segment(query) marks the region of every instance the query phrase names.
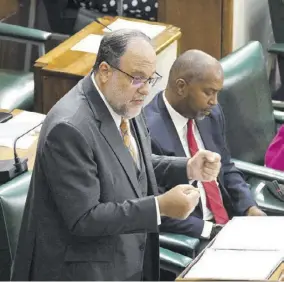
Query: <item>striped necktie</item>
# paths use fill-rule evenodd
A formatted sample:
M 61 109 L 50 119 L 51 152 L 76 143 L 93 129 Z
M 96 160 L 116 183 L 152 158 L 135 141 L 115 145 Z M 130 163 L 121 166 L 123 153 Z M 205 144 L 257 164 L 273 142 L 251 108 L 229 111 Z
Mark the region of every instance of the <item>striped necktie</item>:
M 135 163 L 137 164 L 137 156 L 133 145 L 131 141 L 131 136 L 129 122 L 127 119 L 124 119 L 122 118 L 120 126 L 121 133 L 124 144 L 129 151 Z

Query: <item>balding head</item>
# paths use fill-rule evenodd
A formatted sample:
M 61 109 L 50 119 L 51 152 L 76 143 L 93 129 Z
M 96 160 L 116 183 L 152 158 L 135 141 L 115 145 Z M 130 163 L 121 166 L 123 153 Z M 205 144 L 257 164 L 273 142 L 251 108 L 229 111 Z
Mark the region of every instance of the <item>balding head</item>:
M 204 52 L 200 50 L 188 50 L 178 57 L 174 63 L 170 71 L 169 82 L 170 86 L 175 84 L 176 80 L 180 78 L 184 79 L 189 83 L 196 81 L 201 81 L 205 79 L 207 75 L 213 71 L 223 77 L 223 71 L 221 65 L 215 58 Z
M 189 50 L 178 57 L 171 68 L 166 92 L 166 96 L 171 105 L 182 115 L 188 118 L 196 118 L 203 117 L 208 114 L 213 106 L 217 104 L 217 94 L 221 89 L 223 85 L 223 72 L 221 64 L 214 58 L 205 52 L 198 50 Z

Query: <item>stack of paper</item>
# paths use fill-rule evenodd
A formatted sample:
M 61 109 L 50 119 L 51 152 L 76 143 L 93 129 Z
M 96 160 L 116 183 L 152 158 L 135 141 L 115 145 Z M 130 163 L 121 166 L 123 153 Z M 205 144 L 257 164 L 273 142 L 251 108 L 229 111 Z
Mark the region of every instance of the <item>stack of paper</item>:
M 102 31 L 106 32 L 115 31 L 121 29 L 135 29 L 140 31 L 144 33 L 149 37 L 151 38 L 151 39 L 155 37 L 166 29 L 166 26 L 164 26 L 140 22 L 130 21 L 122 19 L 118 19 L 112 23 L 108 26 L 109 29 L 106 28 Z
M 271 215 L 266 217 L 234 217 L 221 231 L 216 238 L 211 248 L 220 249 L 243 250 L 284 250 L 284 217 L 278 216 L 272 217 Z
M 11 119 L 4 123 L 0 123 L 0 146 L 3 146 L 13 148 L 14 142 L 16 138 L 22 135 L 34 127 L 36 128 L 32 131 L 19 139 L 16 144 L 18 149 L 26 149 L 30 147 L 36 139 L 36 135 L 34 135 L 40 131 L 41 126 L 36 126 L 40 124 L 45 119 L 45 115 L 36 113 L 28 112 L 22 112 Z
M 249 217 L 234 217 L 220 232 L 211 246 L 204 253 L 200 258 L 189 270 L 185 277 L 190 280 L 200 279 L 209 280 L 266 280 L 282 262 L 284 258 L 284 217 L 273 217 L 269 216 L 257 217 Z
M 71 48 L 71 50 L 76 51 L 86 52 L 89 53 L 93 53 L 97 54 L 99 49 L 100 44 L 102 37 L 101 35 L 91 34 L 90 34 L 75 45 Z
M 273 251 L 269 252 L 265 251 L 244 251 L 222 250 L 217 250 L 209 248 L 204 253 L 200 259 L 190 270 L 184 277 L 188 279 L 221 280 L 265 280 L 269 278 L 273 272 L 278 266 L 283 258 L 283 253 L 278 251 Z

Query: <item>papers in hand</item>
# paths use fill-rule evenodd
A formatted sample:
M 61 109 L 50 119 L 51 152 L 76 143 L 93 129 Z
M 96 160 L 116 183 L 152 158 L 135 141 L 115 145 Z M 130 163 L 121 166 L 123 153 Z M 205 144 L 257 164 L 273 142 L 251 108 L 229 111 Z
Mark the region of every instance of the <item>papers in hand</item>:
M 97 54 L 98 52 L 102 37 L 101 35 L 91 34 L 90 34 L 75 45 L 71 48 L 71 50 L 76 51 L 86 52 L 89 53 L 93 53 Z
M 149 37 L 151 38 L 151 39 L 155 37 L 159 34 L 166 29 L 166 26 L 156 25 L 147 23 L 131 21 L 126 20 L 122 19 L 118 19 L 112 23 L 107 27 L 111 30 L 106 29 L 105 27 L 103 31 L 106 32 L 115 31 L 121 29 L 135 29 L 140 31 L 144 33 Z
M 13 146 L 15 139 L 37 125 L 45 119 L 45 115 L 36 113 L 28 112 L 23 112 L 13 117 L 13 118 L 8 121 L 4 123 L 0 123 L 0 146 L 3 146 L 13 148 Z M 17 143 L 17 148 L 22 149 L 28 149 L 32 145 L 36 138 L 35 134 L 39 132 L 41 127 L 40 125 L 36 129 L 19 139 Z
M 184 276 L 189 279 L 220 280 L 265 280 L 269 278 L 272 273 L 278 266 L 283 258 L 283 253 L 278 251 L 273 251 L 269 252 L 265 251 L 250 251 L 218 250 L 209 248 L 204 253 L 197 263 L 193 265 L 189 272 Z

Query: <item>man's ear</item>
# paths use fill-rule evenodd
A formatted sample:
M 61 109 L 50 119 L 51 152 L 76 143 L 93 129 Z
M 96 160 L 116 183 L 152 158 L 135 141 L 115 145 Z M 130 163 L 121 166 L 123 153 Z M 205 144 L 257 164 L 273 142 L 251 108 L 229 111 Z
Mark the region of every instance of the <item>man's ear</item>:
M 185 95 L 186 91 L 185 90 L 187 86 L 187 84 L 185 80 L 181 78 L 180 78 L 176 80 L 176 86 L 177 94 L 181 96 Z
M 106 83 L 110 78 L 112 74 L 112 72 L 111 68 L 106 62 L 102 62 L 99 66 L 99 75 L 102 83 Z

